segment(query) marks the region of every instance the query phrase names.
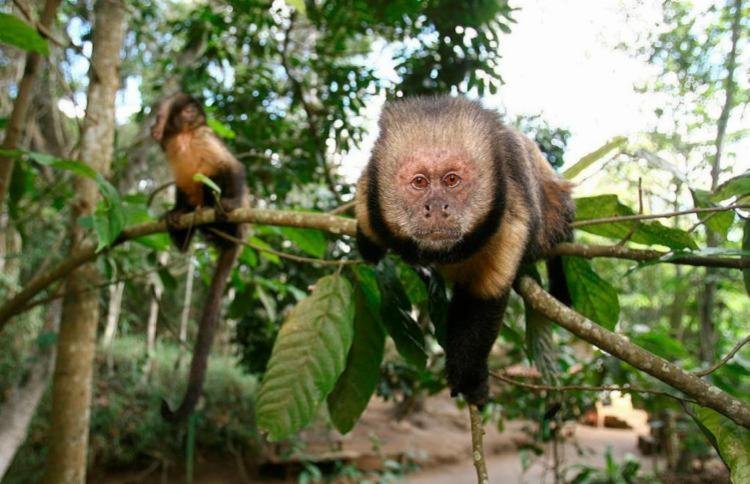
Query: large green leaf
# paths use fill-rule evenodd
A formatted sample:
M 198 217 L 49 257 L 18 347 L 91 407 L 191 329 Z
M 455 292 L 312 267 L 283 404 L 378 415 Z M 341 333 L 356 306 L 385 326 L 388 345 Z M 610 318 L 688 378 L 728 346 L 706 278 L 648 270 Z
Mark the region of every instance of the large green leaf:
M 725 239 L 734 220 L 735 215 L 733 211 L 725 211 L 723 212 L 713 212 L 697 214 L 700 220 L 704 222 L 707 227 L 712 231 L 720 235 L 722 239 Z M 692 189 L 691 193 L 696 206 L 701 208 L 716 207 L 716 204 L 712 203 L 710 193 L 704 190 Z
M 45 56 L 49 54 L 48 42 L 42 37 L 30 26 L 17 17 L 10 14 L 0 13 L 0 43 L 12 45 L 21 49 L 38 53 Z
M 381 322 L 377 306 L 369 303 L 362 284 L 358 284 L 354 290 L 355 311 L 354 324 L 354 336 L 347 359 L 346 368 L 339 378 L 333 390 L 327 397 L 329 413 L 334 426 L 342 433 L 347 433 L 353 428 L 362 413 L 365 409 L 377 385 L 380 375 L 380 365 L 383 359 L 385 338 L 386 334 Z
M 709 440 L 716 449 L 730 470 L 731 482 L 736 483 L 750 483 L 750 431 L 711 409 L 695 405 L 693 408 L 699 424 L 704 433 L 709 432 Z
M 444 348 L 446 347 L 447 327 L 447 317 L 449 304 L 447 296 L 444 282 L 441 275 L 436 271 L 432 271 L 428 286 L 428 297 L 427 302 L 429 315 L 433 325 L 436 339 L 439 344 Z
M 658 222 L 650 221 L 623 221 L 584 226 L 579 229 L 587 232 L 618 240 L 628 236 L 636 223 L 636 228 L 630 239 L 637 243 L 652 245 L 656 244 L 663 245 L 675 250 L 686 249 L 696 249 L 697 245 L 690 235 L 685 231 L 674 228 L 668 227 Z M 620 202 L 616 195 L 607 194 L 598 196 L 577 198 L 575 201 L 576 205 L 576 221 L 580 221 L 618 216 L 635 215 L 634 211 Z
M 267 432 L 270 439 L 276 441 L 286 438 L 309 423 L 323 399 L 329 394 L 345 367 L 346 359 L 352 342 L 354 310 L 351 284 L 341 275 L 329 275 L 318 280 L 311 294 L 293 308 L 279 332 L 259 392 L 257 402 L 258 427 Z
M 327 246 L 326 238 L 320 230 L 289 227 L 282 227 L 280 230 L 281 234 L 289 240 L 302 251 L 316 258 L 322 258 L 325 254 Z
M 621 148 L 627 141 L 626 137 L 621 136 L 614 138 L 596 150 L 583 156 L 579 161 L 565 171 L 562 175 L 567 179 L 572 179 L 598 160 L 602 158 L 612 151 Z
M 396 274 L 394 263 L 386 257 L 377 265 L 377 282 L 381 297 L 380 313 L 384 325 L 395 344 L 398 351 L 407 362 L 420 368 L 424 368 L 427 360 L 423 333 L 420 327 L 411 315 L 411 303 L 401 283 Z
M 740 197 L 750 195 L 750 172 L 746 172 L 731 179 L 719 186 L 711 196 L 711 201 L 718 202 L 734 197 Z
M 572 300 L 574 309 L 595 322 L 612 331 L 618 320 L 620 308 L 618 294 L 614 287 L 595 273 L 589 261 L 583 258 L 565 256 L 562 261 Z

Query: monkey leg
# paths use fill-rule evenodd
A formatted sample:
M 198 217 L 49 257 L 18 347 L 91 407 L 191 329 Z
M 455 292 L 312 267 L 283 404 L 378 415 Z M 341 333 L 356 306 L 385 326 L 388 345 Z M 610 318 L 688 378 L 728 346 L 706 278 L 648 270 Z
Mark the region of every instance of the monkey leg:
M 191 227 L 184 229 L 176 228 L 176 225 L 181 216 L 191 212 L 176 208 L 166 213 L 165 220 L 170 238 L 179 251 L 185 252 L 189 246 L 195 230 Z
M 452 396 L 463 395 L 468 402 L 481 406 L 488 401 L 488 374 L 487 358 L 498 335 L 508 298 L 508 291 L 496 298 L 484 299 L 473 295 L 464 287 L 457 284 L 448 309 L 448 322 L 446 342 L 446 373 Z

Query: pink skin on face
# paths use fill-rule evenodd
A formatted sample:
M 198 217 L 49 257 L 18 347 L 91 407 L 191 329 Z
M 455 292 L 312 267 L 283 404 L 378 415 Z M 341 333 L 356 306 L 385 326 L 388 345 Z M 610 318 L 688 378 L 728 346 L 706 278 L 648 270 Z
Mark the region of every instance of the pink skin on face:
M 396 174 L 398 190 L 412 223 L 412 235 L 422 239 L 426 238 L 436 241 L 447 239 L 454 239 L 462 232 L 461 227 L 462 223 L 461 216 L 468 204 L 476 181 L 476 174 L 467 152 L 460 149 L 435 146 L 437 147 L 422 147 L 412 150 L 403 160 Z M 430 213 L 426 209 L 427 204 L 431 206 Z

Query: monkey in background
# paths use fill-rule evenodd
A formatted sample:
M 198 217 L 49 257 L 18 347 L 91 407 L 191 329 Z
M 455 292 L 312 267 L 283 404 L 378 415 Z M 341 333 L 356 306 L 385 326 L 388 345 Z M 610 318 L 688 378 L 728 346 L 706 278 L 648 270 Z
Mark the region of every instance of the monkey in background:
M 356 197 L 357 245 L 365 260 L 376 263 L 390 248 L 409 263 L 434 265 L 447 280 L 455 282 L 448 311 L 446 346 L 446 373 L 452 396 L 462 394 L 469 403 L 482 406 L 488 399 L 488 356 L 497 337 L 511 287 L 522 263 L 541 259 L 554 245 L 570 238 L 574 207 L 570 194 L 572 185 L 556 174 L 533 141 L 501 123 L 498 114 L 466 99 L 445 96 L 414 98 L 387 103 L 379 120 L 380 133 L 368 164 L 358 182 Z M 570 302 L 560 259 L 555 257 L 547 263 L 552 293 L 565 302 Z
M 166 401 L 162 401 L 162 416 L 169 421 L 182 421 L 192 413 L 201 395 L 205 378 L 209 353 L 221 308 L 221 299 L 234 263 L 240 250 L 236 243 L 222 237 L 216 232 L 221 232 L 235 238 L 242 238 L 244 234 L 244 225 L 226 222 L 226 213 L 248 205 L 244 166 L 233 156 L 219 138 L 206 123 L 206 115 L 200 103 L 192 97 L 182 92 L 163 99 L 158 107 L 156 119 L 151 132 L 153 138 L 160 143 L 171 169 L 176 187 L 176 198 L 174 207 L 167 213 L 166 218 L 170 238 L 180 251 L 184 252 L 188 247 L 194 231 L 192 227 L 187 229 L 177 229 L 174 224 L 183 215 L 200 208 L 214 208 L 218 222 L 200 227 L 207 240 L 217 248 L 219 255 L 201 316 L 189 374 L 187 389 L 183 400 L 177 410 L 172 411 Z M 209 187 L 194 179 L 195 174 L 201 174 L 212 180 L 221 190 L 221 195 L 214 194 Z

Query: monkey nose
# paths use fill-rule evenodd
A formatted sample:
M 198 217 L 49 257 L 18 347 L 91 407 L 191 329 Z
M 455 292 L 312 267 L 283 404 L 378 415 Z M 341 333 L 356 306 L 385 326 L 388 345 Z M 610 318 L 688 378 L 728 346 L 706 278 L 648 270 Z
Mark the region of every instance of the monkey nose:
M 432 201 L 425 203 L 423 212 L 424 218 L 431 218 L 434 212 L 438 211 L 445 218 L 450 217 L 450 208 L 449 204 L 439 200 L 437 201 Z

